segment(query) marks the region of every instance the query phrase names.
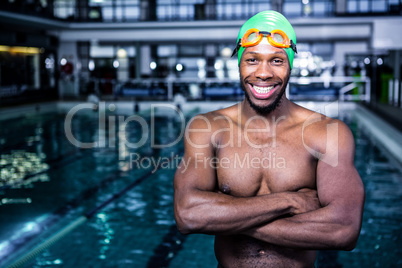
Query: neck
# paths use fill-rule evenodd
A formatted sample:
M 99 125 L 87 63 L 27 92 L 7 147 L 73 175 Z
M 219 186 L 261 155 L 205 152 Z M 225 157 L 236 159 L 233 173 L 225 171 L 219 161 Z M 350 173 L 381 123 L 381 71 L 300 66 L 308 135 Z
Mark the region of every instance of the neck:
M 269 121 L 275 121 L 279 119 L 277 118 L 282 118 L 286 120 L 291 115 L 292 103 L 289 99 L 286 98 L 285 94 L 281 97 L 281 101 L 279 105 L 276 109 L 269 113 L 265 114 L 261 114 L 257 112 L 251 107 L 249 102 L 245 99 L 240 103 L 242 117 L 242 121 L 245 122 L 251 118 L 256 117 L 261 117 Z

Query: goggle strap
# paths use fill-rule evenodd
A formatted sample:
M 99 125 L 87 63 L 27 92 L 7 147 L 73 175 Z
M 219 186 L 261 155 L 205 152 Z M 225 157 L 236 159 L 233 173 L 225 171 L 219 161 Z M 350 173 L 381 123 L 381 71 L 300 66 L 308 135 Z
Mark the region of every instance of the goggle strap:
M 294 52 L 297 53 L 297 50 L 296 45 L 291 39 L 290 41 L 290 45 Z
M 241 41 L 240 39 L 236 47 L 233 51 L 233 52 L 231 56 L 232 57 L 237 53 L 241 46 Z

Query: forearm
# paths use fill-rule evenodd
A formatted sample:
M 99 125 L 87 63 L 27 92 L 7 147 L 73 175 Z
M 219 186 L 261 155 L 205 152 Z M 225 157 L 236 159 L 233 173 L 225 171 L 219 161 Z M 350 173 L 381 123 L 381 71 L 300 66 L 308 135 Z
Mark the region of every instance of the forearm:
M 179 229 L 184 233 L 230 234 L 234 234 L 259 225 L 267 223 L 272 220 L 292 212 L 292 202 L 287 193 L 280 193 L 250 197 L 235 197 L 220 193 L 204 191 L 197 191 L 187 195 L 185 201 L 175 197 L 175 214 Z
M 354 248 L 360 229 L 360 222 L 355 220 L 353 216 L 343 215 L 335 213 L 328 206 L 314 211 L 290 217 L 276 220 L 267 224 L 247 230 L 244 233 L 260 240 L 273 244 L 286 247 L 306 249 L 334 249 L 349 250 Z

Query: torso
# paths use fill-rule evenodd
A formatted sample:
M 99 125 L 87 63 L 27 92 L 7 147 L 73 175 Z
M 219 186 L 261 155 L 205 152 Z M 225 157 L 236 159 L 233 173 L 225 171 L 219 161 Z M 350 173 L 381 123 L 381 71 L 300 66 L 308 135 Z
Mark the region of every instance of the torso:
M 316 181 L 315 174 L 317 161 L 304 147 L 301 134 L 304 120 L 288 120 L 283 122 L 279 121 L 275 130 L 271 121 L 269 121 L 269 129 L 265 132 L 244 132 L 245 128 L 252 129 L 252 123 L 246 127 L 244 123 L 239 123 L 237 107 L 235 106 L 221 111 L 220 114 L 225 116 L 227 120 L 216 120 L 218 129 L 222 130 L 215 138 L 216 144 L 215 155 L 220 161 L 216 169 L 218 192 L 238 197 L 247 197 L 285 191 L 296 191 L 302 188 L 316 189 Z M 300 250 L 280 247 L 266 243 L 244 235 L 217 235 L 215 239 L 215 253 L 220 264 L 225 268 L 234 267 L 313 267 L 316 256 L 316 251 Z

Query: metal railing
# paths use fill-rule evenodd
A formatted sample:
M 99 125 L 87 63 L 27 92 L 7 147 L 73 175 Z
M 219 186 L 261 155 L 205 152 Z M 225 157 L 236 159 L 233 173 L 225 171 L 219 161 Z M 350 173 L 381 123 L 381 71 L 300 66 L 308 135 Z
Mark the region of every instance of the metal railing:
M 100 97 L 128 98 L 140 98 L 155 99 L 172 100 L 176 94 L 180 94 L 189 99 L 240 99 L 244 96 L 238 80 L 213 78 L 197 79 L 199 78 L 180 78 L 171 77 L 167 78 L 159 78 L 137 79 L 128 80 L 123 82 L 112 79 L 92 79 L 86 82 L 82 82 L 81 85 L 85 84 L 92 83 L 92 92 Z M 350 77 L 338 76 L 336 77 L 291 77 L 286 92 L 287 96 L 291 99 L 296 100 L 306 99 L 315 100 L 323 100 L 338 99 L 341 101 L 361 101 L 370 102 L 371 90 L 371 81 L 369 77 Z M 89 93 L 82 90 L 85 95 Z
M 388 83 L 388 104 L 395 107 L 399 107 L 402 108 L 402 86 L 401 81 L 400 81 L 397 79 L 390 79 Z
M 322 76 L 320 77 L 291 77 L 289 81 L 289 85 L 300 86 L 307 86 L 311 87 L 310 92 L 314 94 L 314 90 L 319 91 L 326 90 L 330 90 L 335 93 L 333 97 L 337 97 L 341 101 L 349 100 L 358 101 L 363 101 L 370 102 L 371 94 L 371 81 L 369 77 L 363 76 L 365 77 L 335 76 L 336 77 L 328 76 Z M 327 100 L 325 99 L 329 99 L 328 93 L 327 95 L 316 95 L 312 98 L 310 94 L 306 96 L 307 95 L 299 94 L 304 98 L 310 96 L 310 98 Z M 297 98 L 298 95 L 292 96 L 291 91 L 287 94 L 292 98 Z

